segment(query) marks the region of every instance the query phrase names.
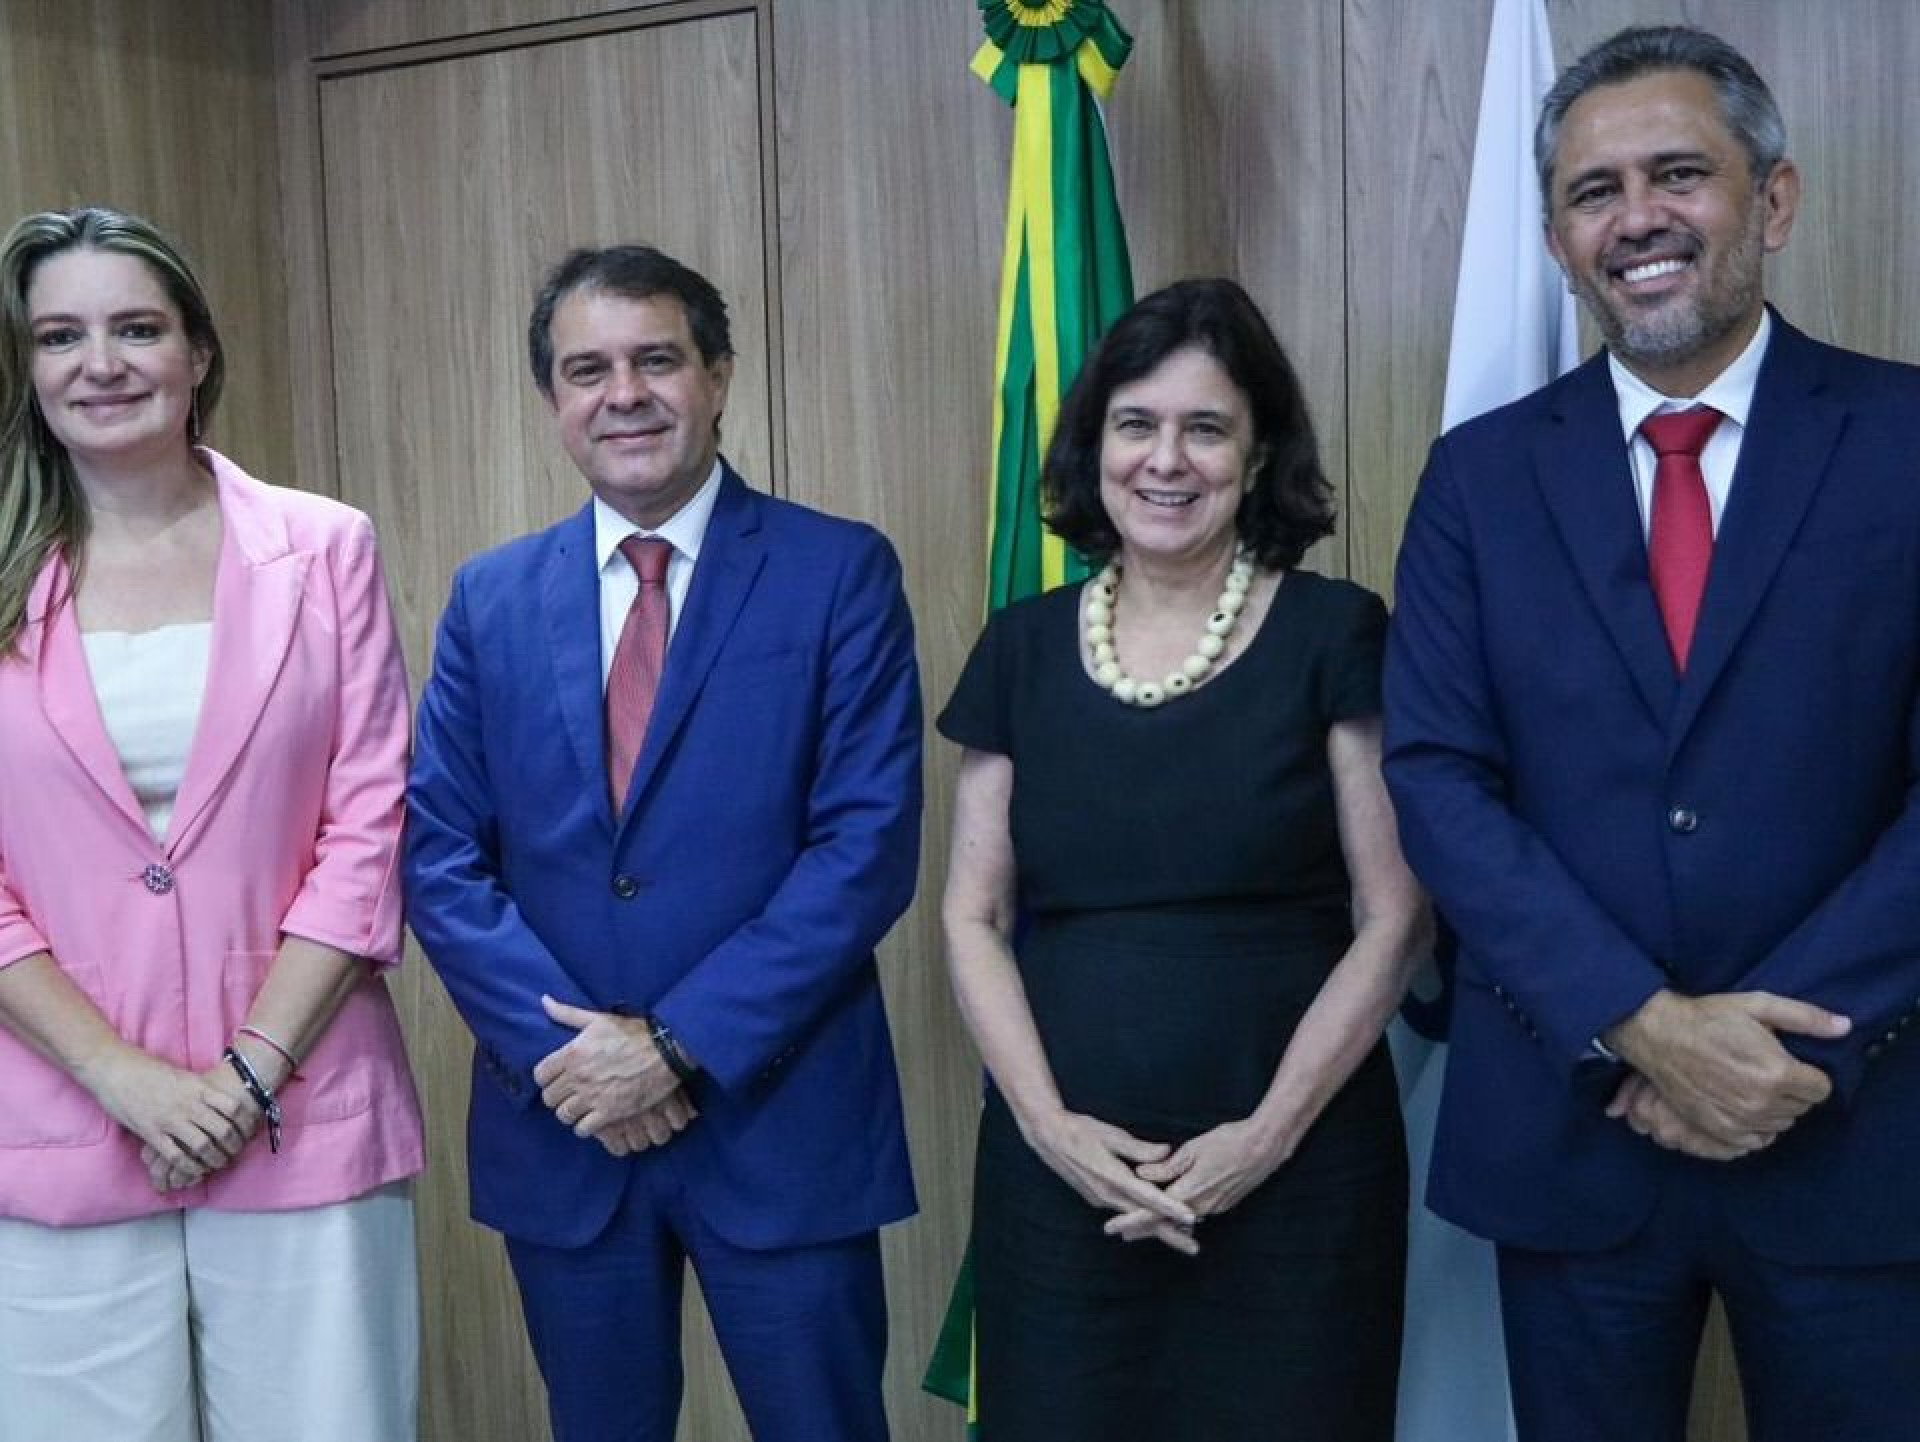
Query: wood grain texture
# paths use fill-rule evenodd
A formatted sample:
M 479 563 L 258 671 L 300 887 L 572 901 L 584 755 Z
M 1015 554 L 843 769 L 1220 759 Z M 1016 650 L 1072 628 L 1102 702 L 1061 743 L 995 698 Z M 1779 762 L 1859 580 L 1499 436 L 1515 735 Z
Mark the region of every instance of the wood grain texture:
M 1444 6 L 1408 4 L 1401 0 L 1345 0 L 1346 250 L 1347 433 L 1354 576 L 1390 596 L 1393 559 L 1418 470 L 1439 423 L 1451 316 L 1491 0 L 1464 0 Z
M 278 254 L 274 78 L 268 13 L 245 0 L 7 0 L 0 7 L 0 230 L 27 212 L 99 203 L 148 217 L 186 252 L 208 293 L 227 354 L 228 381 L 209 439 L 247 469 L 268 479 L 289 481 L 292 460 L 284 282 Z
M 341 495 L 373 514 L 388 553 L 405 559 L 391 573 L 396 609 L 415 681 L 427 674 L 433 633 L 454 566 L 473 553 L 558 519 L 584 502 L 587 490 L 559 448 L 550 417 L 527 372 L 524 325 L 542 272 L 573 245 L 644 239 L 695 262 L 728 295 L 738 359 L 726 427 L 726 450 L 748 475 L 763 475 L 770 451 L 757 17 L 743 13 L 552 43 L 528 43 L 399 68 L 331 71 L 319 82 L 327 289 Z M 517 1301 L 497 1239 L 467 1221 L 463 1132 L 471 1041 L 435 979 L 417 957 L 395 986 L 429 1116 L 430 1166 L 420 1194 L 425 1313 L 425 1436 L 445 1442 L 545 1437 L 544 1400 L 524 1344 Z M 685 1435 L 698 1438 L 745 1435 L 710 1344 L 690 1346 Z M 696 1336 L 706 1327 L 696 1307 L 689 1314 Z

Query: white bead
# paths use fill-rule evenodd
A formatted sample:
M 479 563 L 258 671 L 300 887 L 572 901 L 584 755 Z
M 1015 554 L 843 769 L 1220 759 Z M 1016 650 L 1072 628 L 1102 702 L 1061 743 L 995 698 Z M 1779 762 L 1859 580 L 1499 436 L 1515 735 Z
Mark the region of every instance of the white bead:
M 1101 641 L 1093 646 L 1093 656 L 1096 663 L 1117 662 L 1117 650 L 1110 641 Z
M 1097 625 L 1110 626 L 1113 620 L 1113 610 L 1107 603 L 1095 598 L 1088 601 L 1086 608 L 1086 620 L 1089 625 Z
M 1217 604 L 1219 612 L 1237 617 L 1246 605 L 1246 593 L 1228 589 L 1219 596 Z
M 1181 696 L 1193 689 L 1194 681 L 1184 669 L 1170 673 L 1165 679 L 1164 687 L 1169 697 Z
M 1101 685 L 1110 689 L 1123 677 L 1123 672 L 1117 663 L 1113 661 L 1107 661 L 1097 665 L 1095 669 L 1095 678 Z
M 1197 655 L 1210 661 L 1216 659 L 1223 654 L 1226 648 L 1225 640 L 1218 634 L 1209 634 L 1201 637 L 1196 646 Z
M 1145 681 L 1137 683 L 1133 699 L 1135 704 L 1144 708 L 1158 707 L 1166 698 L 1165 690 L 1158 683 Z
M 1089 625 L 1086 632 L 1086 639 L 1089 644 L 1095 645 L 1112 640 L 1113 634 L 1110 626 L 1103 624 Z
M 1244 594 L 1251 586 L 1252 574 L 1251 567 L 1237 561 L 1226 580 L 1226 588 L 1230 591 Z
M 1213 662 L 1206 654 L 1196 653 L 1188 656 L 1182 664 L 1182 673 L 1192 681 L 1200 681 L 1212 668 Z
M 1111 684 L 1111 693 L 1115 699 L 1127 704 L 1133 704 L 1136 698 L 1137 684 L 1132 678 L 1123 675 Z
M 1235 616 L 1217 611 L 1211 616 L 1206 624 L 1206 630 L 1210 635 L 1223 638 L 1231 633 L 1235 625 Z

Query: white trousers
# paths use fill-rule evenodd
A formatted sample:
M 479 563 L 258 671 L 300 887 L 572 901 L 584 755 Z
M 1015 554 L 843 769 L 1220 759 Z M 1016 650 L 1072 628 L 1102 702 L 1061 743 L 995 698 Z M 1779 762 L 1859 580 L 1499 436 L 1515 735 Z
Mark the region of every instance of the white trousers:
M 0 1218 L 0 1442 L 412 1442 L 417 1434 L 419 1299 L 410 1184 L 398 1183 L 345 1203 L 294 1212 L 230 1213 L 196 1209 L 92 1227 L 56 1227 Z

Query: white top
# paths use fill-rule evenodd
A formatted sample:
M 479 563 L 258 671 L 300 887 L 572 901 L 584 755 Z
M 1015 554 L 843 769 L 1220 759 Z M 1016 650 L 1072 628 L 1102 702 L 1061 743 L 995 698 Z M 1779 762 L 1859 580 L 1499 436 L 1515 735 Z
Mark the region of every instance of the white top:
M 1761 365 L 1771 332 L 1771 315 L 1763 310 L 1759 325 L 1745 350 L 1694 398 L 1674 398 L 1651 389 L 1609 353 L 1608 364 L 1618 400 L 1621 422 L 1628 444 L 1644 538 L 1650 531 L 1652 495 L 1657 459 L 1650 442 L 1638 431 L 1645 418 L 1660 412 L 1684 411 L 1704 404 L 1722 412 L 1724 418 L 1707 441 L 1700 458 L 1716 538 L 1729 495 Z
M 669 643 L 676 631 L 706 530 L 716 502 L 722 474 L 717 458 L 712 472 L 692 498 L 656 530 L 640 529 L 596 496 L 593 503 L 599 583 L 602 679 L 604 688 L 618 640 L 639 587 L 637 575 L 618 548 L 621 542 L 632 535 L 661 537 L 673 547 L 666 582 L 669 599 Z
M 208 669 L 212 621 L 169 624 L 139 633 L 107 631 L 84 633 L 82 639 L 95 694 L 107 732 L 155 841 L 164 841 L 202 707 Z

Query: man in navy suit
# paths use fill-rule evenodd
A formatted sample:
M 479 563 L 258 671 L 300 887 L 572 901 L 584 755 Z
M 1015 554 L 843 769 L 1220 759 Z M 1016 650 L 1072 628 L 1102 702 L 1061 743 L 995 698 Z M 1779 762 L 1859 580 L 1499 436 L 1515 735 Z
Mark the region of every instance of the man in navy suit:
M 1920 1430 L 1920 1048 L 1906 1040 L 1920 982 L 1920 371 L 1834 349 L 1804 337 L 1762 301 L 1763 258 L 1786 243 L 1801 190 L 1767 86 L 1735 50 L 1696 29 L 1624 31 L 1571 65 L 1545 100 L 1535 142 L 1551 249 L 1606 338 L 1606 352 L 1526 399 L 1457 428 L 1435 444 L 1406 529 L 1387 670 L 1386 767 L 1409 858 L 1461 936 L 1453 1044 L 1429 1193 L 1437 1211 L 1497 1242 L 1516 1414 L 1528 1442 L 1682 1442 L 1701 1323 L 1714 1292 L 1726 1303 L 1755 1442 L 1909 1442 Z
M 470 560 L 456 575 L 421 705 L 406 844 L 409 920 L 476 1038 L 468 1137 L 473 1216 L 504 1233 L 559 1442 L 669 1442 L 682 1390 L 679 1327 L 683 1272 L 691 1260 L 754 1437 L 863 1442 L 888 1435 L 879 1393 L 887 1327 L 876 1228 L 914 1210 L 898 1087 L 872 952 L 913 892 L 919 844 L 921 718 L 911 628 L 894 553 L 877 532 L 753 492 L 717 453 L 732 360 L 725 303 L 704 277 L 651 248 L 578 250 L 556 266 L 536 298 L 528 333 L 533 376 L 593 497 L 573 518 Z

